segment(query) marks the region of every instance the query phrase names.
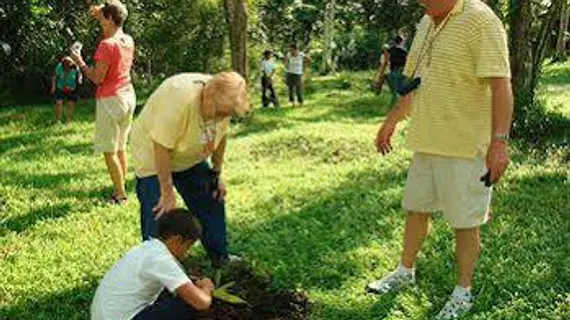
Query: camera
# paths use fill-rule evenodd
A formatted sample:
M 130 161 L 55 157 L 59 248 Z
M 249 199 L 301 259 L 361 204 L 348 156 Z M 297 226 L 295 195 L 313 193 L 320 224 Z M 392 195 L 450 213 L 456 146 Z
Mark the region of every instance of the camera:
M 79 41 L 75 41 L 71 47 L 71 50 L 74 51 L 79 51 L 77 52 L 81 51 L 81 50 L 83 46 Z
M 415 90 L 420 86 L 421 82 L 421 78 L 417 77 L 412 79 L 407 77 L 403 79 L 401 84 L 397 90 L 396 90 L 400 96 L 404 96 Z
M 494 184 L 491 180 L 491 173 L 489 169 L 486 174 L 480 178 L 480 180 L 484 185 L 484 186 L 488 188 L 490 187 Z

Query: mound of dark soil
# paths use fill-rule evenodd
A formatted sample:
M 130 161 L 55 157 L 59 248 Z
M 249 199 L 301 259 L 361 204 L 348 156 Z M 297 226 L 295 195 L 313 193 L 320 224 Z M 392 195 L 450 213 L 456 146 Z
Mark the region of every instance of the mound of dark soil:
M 235 280 L 235 285 L 231 286 L 230 293 L 238 296 L 246 301 L 248 305 L 236 305 L 227 303 L 216 299 L 210 311 L 204 313 L 200 320 L 303 320 L 307 319 L 311 305 L 306 295 L 301 292 L 290 292 L 276 289 L 272 287 L 272 282 L 270 277 L 256 272 L 247 263 L 233 264 L 225 270 L 222 279 L 222 284 Z M 193 275 L 202 276 L 199 271 L 194 270 Z

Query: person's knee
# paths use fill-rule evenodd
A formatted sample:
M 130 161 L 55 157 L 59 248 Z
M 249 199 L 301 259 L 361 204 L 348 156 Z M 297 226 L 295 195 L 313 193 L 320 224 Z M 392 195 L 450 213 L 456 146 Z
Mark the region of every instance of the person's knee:
M 415 212 L 409 211 L 408 214 L 408 219 L 413 220 L 424 222 L 429 222 L 431 217 L 431 213 L 421 212 Z
M 478 227 L 462 228 L 455 228 L 455 233 L 457 238 L 462 238 L 479 240 L 479 227 L 477 226 Z

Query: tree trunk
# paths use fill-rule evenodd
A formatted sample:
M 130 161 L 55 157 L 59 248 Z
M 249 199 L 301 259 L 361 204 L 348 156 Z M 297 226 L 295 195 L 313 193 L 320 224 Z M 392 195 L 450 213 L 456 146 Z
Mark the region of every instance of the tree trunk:
M 546 54 L 546 50 L 551 39 L 550 32 L 556 28 L 556 21 L 563 3 L 568 0 L 552 0 L 546 12 L 537 17 L 533 16 L 533 9 L 537 10 L 535 0 L 510 0 L 509 4 L 510 34 L 510 44 L 512 81 L 515 98 L 515 120 L 513 128 L 514 136 L 528 136 L 530 131 L 541 132 L 537 127 L 543 126 L 544 115 L 542 109 L 535 104 L 535 95 L 539 77 Z
M 560 22 L 556 50 L 558 54 L 565 54 L 566 50 L 567 38 L 566 33 L 567 33 L 570 17 L 570 11 L 568 7 L 568 4 L 565 0 L 562 4 L 561 14 L 560 17 Z
M 521 103 L 530 103 L 532 100 L 532 96 L 526 97 L 528 88 L 530 81 L 529 71 L 531 70 L 532 58 L 532 44 L 529 38 L 532 21 L 532 15 L 531 0 L 510 0 L 509 6 L 510 8 L 510 50 L 511 56 L 510 60 L 512 77 L 512 82 L 514 94 L 517 99 L 517 107 Z M 523 95 L 525 96 L 525 101 L 520 101 Z M 526 100 L 530 97 L 530 101 Z
M 247 81 L 248 77 L 247 41 L 247 23 L 248 17 L 246 0 L 224 0 L 224 5 L 226 13 L 226 21 L 228 26 L 232 63 L 232 68 L 243 76 Z
M 530 73 L 530 88 L 535 89 L 538 84 L 538 80 L 546 54 L 548 45 L 551 38 L 548 33 L 555 28 L 556 20 L 563 5 L 568 0 L 553 0 L 548 10 L 543 19 L 540 19 L 542 23 L 538 37 L 535 42 L 535 46 L 532 53 L 533 58 Z
M 334 34 L 335 12 L 336 0 L 330 0 L 325 4 L 324 21 L 324 49 L 321 67 L 321 74 L 326 74 L 330 72 L 334 72 L 335 67 L 333 59 L 333 44 Z

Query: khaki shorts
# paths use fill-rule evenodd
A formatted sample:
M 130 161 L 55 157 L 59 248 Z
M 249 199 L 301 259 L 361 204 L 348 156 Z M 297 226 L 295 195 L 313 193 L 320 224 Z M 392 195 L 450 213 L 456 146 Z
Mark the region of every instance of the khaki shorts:
M 421 153 L 415 153 L 409 170 L 402 205 L 405 210 L 418 213 L 430 213 L 438 211 L 442 211 L 445 219 L 456 229 L 465 229 L 479 226 L 487 222 L 489 218 L 489 210 L 492 192 L 492 187 L 485 187 L 480 178 L 487 173 L 484 156 L 478 156 L 473 159 L 440 156 Z
M 111 153 L 119 151 L 125 150 L 128 136 L 131 126 L 134 111 L 136 104 L 136 98 L 134 90 L 131 86 L 119 91 L 116 96 L 97 99 L 96 106 L 96 114 L 95 131 L 94 148 L 95 152 Z

